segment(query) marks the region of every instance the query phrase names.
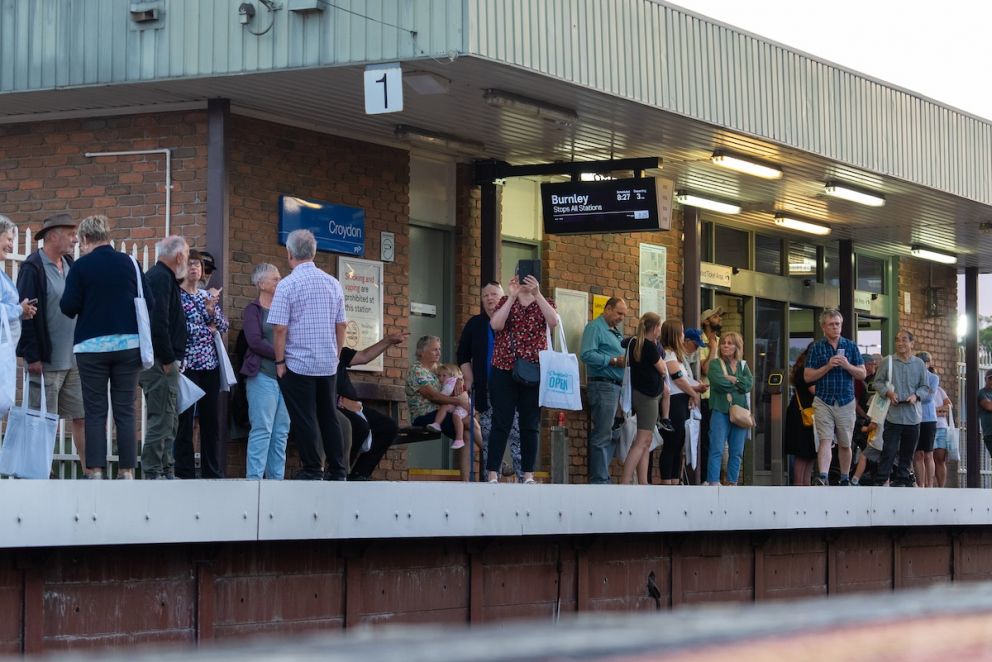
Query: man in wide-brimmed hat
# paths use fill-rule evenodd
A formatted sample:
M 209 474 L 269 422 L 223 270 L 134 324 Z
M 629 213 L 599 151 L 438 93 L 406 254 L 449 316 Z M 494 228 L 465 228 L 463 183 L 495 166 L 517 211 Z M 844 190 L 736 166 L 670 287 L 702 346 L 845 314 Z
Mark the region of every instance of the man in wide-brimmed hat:
M 30 407 L 40 408 L 40 384 L 43 375 L 48 411 L 70 421 L 72 426 L 72 440 L 81 459 L 85 456 L 85 420 L 80 379 L 73 353 L 73 340 L 75 321 L 61 313 L 60 305 L 68 272 L 73 262 L 72 254 L 77 243 L 76 223 L 69 214 L 59 213 L 46 219 L 35 237 L 43 242 L 43 247 L 29 255 L 20 268 L 17 283 L 20 297 L 36 301 L 37 312 L 34 318 L 23 322 L 17 354 L 23 358 L 30 375 Z

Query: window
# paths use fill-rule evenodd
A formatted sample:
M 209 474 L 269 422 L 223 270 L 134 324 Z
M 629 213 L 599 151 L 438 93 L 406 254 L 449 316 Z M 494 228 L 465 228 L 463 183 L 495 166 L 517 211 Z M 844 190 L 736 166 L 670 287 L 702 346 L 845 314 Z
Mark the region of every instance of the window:
M 788 245 L 788 275 L 794 277 L 805 279 L 816 279 L 818 263 L 817 258 L 817 246 L 798 242 L 790 241 Z
M 824 283 L 833 287 L 839 287 L 839 281 L 840 267 L 838 247 L 836 243 L 832 243 L 824 246 Z
M 760 235 L 755 235 L 755 270 L 762 273 L 777 275 L 781 275 L 782 271 L 782 239 Z
M 750 269 L 748 254 L 748 233 L 723 226 L 714 226 L 714 257 L 713 262 L 727 266 L 736 267 L 742 269 Z
M 855 259 L 856 265 L 856 289 L 869 292 L 885 294 L 885 262 L 883 259 L 857 254 Z
M 713 222 L 702 222 L 700 239 L 701 247 L 701 260 L 707 262 L 713 262 L 713 241 L 714 227 Z

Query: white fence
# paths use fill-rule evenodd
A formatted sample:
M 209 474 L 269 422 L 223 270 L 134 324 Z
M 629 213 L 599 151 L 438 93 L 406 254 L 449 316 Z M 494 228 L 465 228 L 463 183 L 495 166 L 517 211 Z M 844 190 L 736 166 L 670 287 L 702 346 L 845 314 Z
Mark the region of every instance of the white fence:
M 970 408 L 978 404 L 966 401 L 966 385 L 967 369 L 963 347 L 959 347 L 957 369 L 958 389 L 957 404 L 955 412 L 955 423 L 962 427 L 961 438 L 961 459 L 958 470 L 959 485 L 966 485 L 967 462 L 966 455 L 966 429 L 967 413 Z M 992 461 L 983 444 L 980 444 L 980 486 L 987 489 L 992 487 Z M 983 384 L 982 376 L 986 370 L 992 369 L 992 348 L 979 346 L 978 383 Z
M 80 460 L 71 439 L 71 427 L 66 420 L 60 419 L 57 434 L 53 469 L 58 478 L 79 478 L 83 475 Z M 22 233 L 15 228 L 14 250 L 9 254 L 2 267 L 16 283 L 21 263 L 40 245 L 41 241 L 33 240 L 33 232 L 28 228 Z M 150 246 L 146 244 L 121 242 L 118 248 L 115 242 L 111 242 L 112 246 L 122 252 L 129 253 L 136 259 L 145 272 L 156 258 L 154 245 Z M 112 415 L 108 414 L 107 427 L 108 437 L 107 460 L 108 474 L 116 477 L 118 457 L 116 451 L 116 439 L 114 434 Z M 139 459 L 144 439 L 144 432 L 146 420 L 146 406 L 144 396 L 139 391 L 140 409 L 138 438 L 139 442 L 138 453 Z M 79 258 L 79 245 L 75 249 L 74 258 Z M 17 384 L 21 384 L 21 372 Z M 23 361 L 19 367 L 23 370 Z

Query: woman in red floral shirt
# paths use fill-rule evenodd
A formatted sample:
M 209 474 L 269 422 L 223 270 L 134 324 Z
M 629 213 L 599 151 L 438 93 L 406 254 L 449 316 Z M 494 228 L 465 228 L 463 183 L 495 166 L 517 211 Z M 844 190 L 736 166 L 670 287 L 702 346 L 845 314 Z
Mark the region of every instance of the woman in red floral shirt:
M 519 415 L 522 463 L 525 483 L 533 483 L 533 473 L 537 458 L 540 426 L 539 379 L 526 384 L 521 378 L 527 376 L 526 365 L 519 366 L 524 370 L 514 370 L 514 363 L 522 361 L 537 365 L 539 352 L 547 347 L 546 330 L 555 328 L 558 318 L 553 304 L 540 293 L 539 282 L 529 274 L 521 285 L 515 276 L 508 285 L 509 296 L 504 296 L 499 303 L 490 323 L 495 333 L 491 375 L 489 380 L 490 398 L 492 409 L 492 430 L 489 440 L 487 463 L 488 479 L 490 483 L 498 482 L 498 474 L 515 413 Z

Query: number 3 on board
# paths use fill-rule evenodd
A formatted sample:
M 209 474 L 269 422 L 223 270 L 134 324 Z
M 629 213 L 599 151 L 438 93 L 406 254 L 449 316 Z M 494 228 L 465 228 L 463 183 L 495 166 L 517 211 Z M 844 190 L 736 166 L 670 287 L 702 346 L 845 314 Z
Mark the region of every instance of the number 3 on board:
M 364 78 L 365 110 L 366 114 L 378 114 L 403 111 L 402 69 L 399 63 L 380 64 L 365 67 Z

